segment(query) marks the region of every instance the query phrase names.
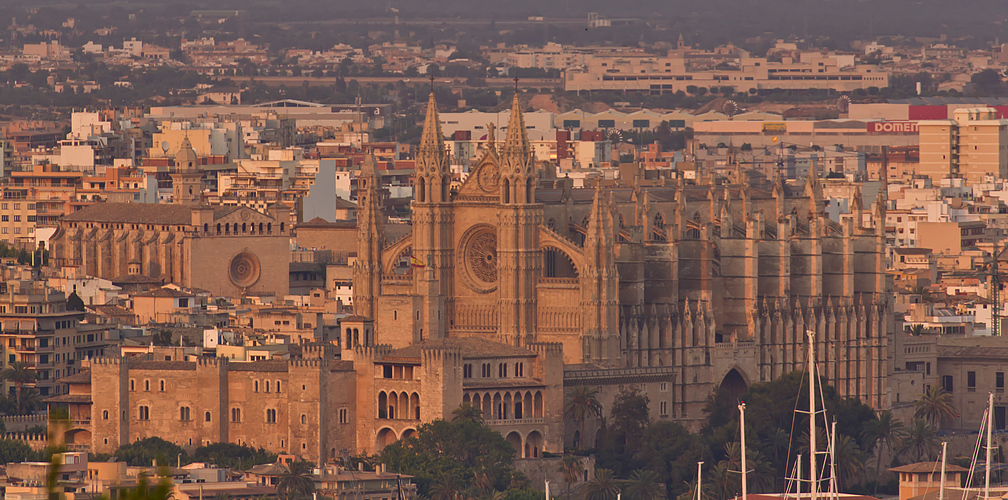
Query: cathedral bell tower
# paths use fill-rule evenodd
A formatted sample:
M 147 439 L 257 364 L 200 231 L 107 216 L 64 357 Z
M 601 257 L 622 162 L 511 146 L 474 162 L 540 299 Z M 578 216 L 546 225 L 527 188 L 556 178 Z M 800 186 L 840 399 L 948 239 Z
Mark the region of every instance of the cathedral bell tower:
M 198 158 L 187 136 L 183 141 L 175 158 L 175 165 L 171 175 L 173 183 L 173 203 L 178 204 L 195 205 L 200 203 L 202 198 L 202 180 L 203 174 L 199 166 Z
M 434 93 L 432 87 L 429 99 L 421 138 L 416 157 L 412 211 L 414 255 L 422 267 L 414 270 L 414 281 L 415 293 L 423 298 L 418 321 L 414 328 L 414 342 L 447 336 L 446 301 L 453 297 L 453 230 L 454 223 L 450 190 L 452 177 L 447 149 L 440 124 Z
M 519 94 L 516 87 L 505 140 L 500 151 L 500 183 L 501 195 L 498 216 L 499 297 L 500 313 L 499 335 L 502 341 L 515 345 L 524 345 L 533 341 L 537 328 L 537 316 L 536 285 L 542 266 L 539 245 L 539 228 L 543 222 L 543 206 L 534 202 L 538 173 L 535 163 L 535 155 L 527 136 Z
M 357 260 L 353 267 L 353 297 L 355 314 L 371 319 L 376 319 L 377 299 L 381 292 L 381 279 L 382 275 L 381 254 L 384 243 L 384 215 L 380 198 L 381 190 L 374 156 L 368 153 L 362 163 L 358 180 L 358 214 L 357 218 L 358 240 Z

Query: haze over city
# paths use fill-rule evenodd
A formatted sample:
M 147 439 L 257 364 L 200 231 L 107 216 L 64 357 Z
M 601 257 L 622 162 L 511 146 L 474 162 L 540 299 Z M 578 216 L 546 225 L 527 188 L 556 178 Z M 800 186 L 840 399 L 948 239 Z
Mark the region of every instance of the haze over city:
M 1008 11 L 1002 1 L 774 0 L 513 2 L 264 0 L 204 2 L 6 0 L 0 25 L 0 364 L 0 488 L 9 499 L 431 500 L 783 500 L 787 498 L 867 500 L 987 500 L 1004 497 L 1006 302 L 1008 214 Z

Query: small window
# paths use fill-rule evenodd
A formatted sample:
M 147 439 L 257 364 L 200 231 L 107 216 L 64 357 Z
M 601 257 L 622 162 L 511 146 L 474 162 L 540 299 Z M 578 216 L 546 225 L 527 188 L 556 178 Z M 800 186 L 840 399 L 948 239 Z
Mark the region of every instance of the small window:
M 231 409 L 231 422 L 236 423 L 242 422 L 241 421 L 241 409 L 236 407 Z
M 108 410 L 104 410 L 103 413 L 103 420 L 108 420 L 109 416 L 109 414 Z
M 206 413 L 205 411 L 205 422 L 211 422 L 211 412 L 207 411 Z
M 301 417 L 301 424 L 303 425 L 307 424 L 307 416 L 304 414 L 302 414 Z
M 976 371 L 967 371 L 967 392 L 975 392 L 976 388 Z

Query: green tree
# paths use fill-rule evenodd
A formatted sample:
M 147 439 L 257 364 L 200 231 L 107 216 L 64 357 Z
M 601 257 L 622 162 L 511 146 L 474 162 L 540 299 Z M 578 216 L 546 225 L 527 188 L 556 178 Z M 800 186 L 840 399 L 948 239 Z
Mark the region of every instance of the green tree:
M 666 498 L 667 493 L 665 487 L 659 482 L 657 472 L 650 470 L 642 470 L 638 469 L 631 474 L 630 481 L 626 488 L 626 493 L 629 498 L 645 500 L 657 500 Z
M 581 479 L 582 467 L 580 458 L 569 453 L 564 455 L 558 472 L 562 472 L 564 480 L 567 485 L 567 498 L 569 499 L 572 485 Z
M 454 410 L 452 414 L 452 422 L 457 422 L 463 420 L 467 420 L 479 423 L 483 423 L 483 414 L 480 408 L 469 403 L 464 403 Z
M 568 395 L 564 405 L 564 416 L 579 424 L 579 438 L 576 447 L 584 447 L 584 443 L 586 439 L 584 435 L 584 425 L 587 418 L 592 417 L 598 419 L 602 417 L 602 407 L 598 400 L 599 390 L 587 386 L 576 386 L 574 390 Z
M 921 461 L 931 459 L 937 451 L 938 445 L 936 439 L 936 430 L 926 420 L 917 418 L 908 429 L 899 453 L 902 454 L 911 454 L 917 461 Z
M 662 420 L 650 424 L 644 434 L 642 447 L 637 456 L 637 465 L 644 469 L 656 471 L 661 482 L 665 483 L 668 498 L 675 498 L 685 492 L 689 480 L 694 479 L 696 463 L 703 460 L 709 453 L 701 436 L 691 433 L 679 423 Z
M 0 439 L 0 462 L 5 463 L 15 463 L 27 461 L 35 458 L 35 452 L 23 441 L 7 439 Z
M 172 334 L 171 330 L 163 329 L 154 333 L 153 338 L 153 343 L 158 346 L 169 346 L 173 345 L 172 340 Z
M 128 444 L 120 446 L 112 455 L 132 466 L 152 466 L 156 460 L 157 465 L 170 465 L 175 464 L 180 454 L 183 465 L 189 463 L 188 456 L 180 446 L 157 437 L 151 437 Z
M 596 469 L 594 476 L 585 486 L 586 500 L 615 500 L 620 492 L 620 487 L 615 475 L 611 469 Z
M 0 379 L 12 383 L 15 387 L 17 403 L 17 407 L 19 414 L 23 414 L 23 389 L 25 384 L 34 383 L 37 378 L 37 374 L 34 368 L 30 367 L 21 361 L 16 361 L 9 364 L 0 374 Z
M 902 446 L 902 441 L 906 431 L 904 424 L 894 417 L 891 411 L 885 410 L 878 413 L 873 419 L 866 423 L 862 440 L 868 450 L 874 450 L 876 456 L 875 481 L 873 496 L 877 494 L 879 478 L 881 471 L 881 459 L 885 451 L 892 451 Z
M 836 461 L 835 468 L 838 486 L 842 491 L 845 486 L 848 486 L 850 481 L 862 475 L 865 470 L 865 458 L 864 453 L 859 447 L 854 439 L 849 436 L 842 434 L 837 434 L 834 452 Z
M 211 463 L 223 467 L 238 471 L 246 470 L 254 465 L 272 463 L 276 462 L 278 456 L 261 448 L 254 448 L 238 444 L 221 442 L 198 447 L 192 455 L 192 461 Z
M 414 436 L 390 444 L 383 449 L 379 458 L 389 469 L 414 476 L 421 494 L 430 495 L 434 482 L 444 480 L 442 476 L 450 476 L 453 484 L 458 484 L 461 491 L 468 489 L 481 474 L 488 474 L 494 489 L 503 491 L 514 482 L 523 483 L 524 477 L 513 468 L 515 449 L 499 433 L 480 423 L 468 419 L 450 422 L 439 419 L 420 426 Z
M 957 411 L 953 402 L 952 394 L 944 390 L 944 388 L 938 385 L 931 385 L 914 404 L 915 411 L 914 415 L 915 419 L 922 419 L 929 423 L 935 427 L 939 427 L 944 419 L 951 419 L 957 417 Z
M 309 497 L 314 490 L 314 483 L 312 475 L 312 463 L 302 460 L 289 463 L 285 466 L 287 470 L 278 478 L 277 488 L 278 496 L 285 500 L 290 500 L 303 499 Z
M 632 454 L 639 450 L 640 442 L 645 430 L 649 423 L 649 398 L 636 387 L 627 388 L 623 387 L 616 396 L 611 411 L 612 432 L 619 443 L 624 447 L 625 453 Z

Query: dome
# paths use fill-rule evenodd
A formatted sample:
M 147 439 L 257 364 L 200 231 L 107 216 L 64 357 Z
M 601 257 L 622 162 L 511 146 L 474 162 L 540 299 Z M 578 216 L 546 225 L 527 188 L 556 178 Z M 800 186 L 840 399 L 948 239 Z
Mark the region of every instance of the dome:
M 175 158 L 175 167 L 176 171 L 193 171 L 197 170 L 198 162 L 198 158 L 187 136 L 183 141 Z

